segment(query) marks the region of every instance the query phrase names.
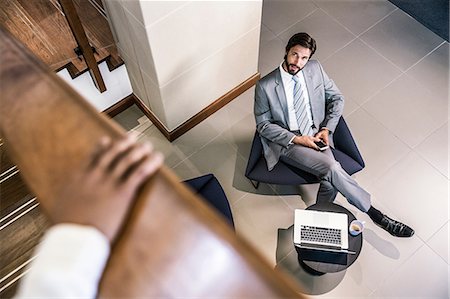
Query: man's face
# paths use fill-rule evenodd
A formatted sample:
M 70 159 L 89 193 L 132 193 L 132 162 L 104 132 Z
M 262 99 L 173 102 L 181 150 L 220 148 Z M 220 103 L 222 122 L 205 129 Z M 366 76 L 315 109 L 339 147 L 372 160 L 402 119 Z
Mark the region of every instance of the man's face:
M 309 59 L 311 55 L 311 50 L 307 48 L 305 48 L 299 45 L 297 45 L 293 47 L 286 53 L 285 61 L 283 66 L 284 68 L 289 74 L 294 75 L 298 73 L 305 66 Z

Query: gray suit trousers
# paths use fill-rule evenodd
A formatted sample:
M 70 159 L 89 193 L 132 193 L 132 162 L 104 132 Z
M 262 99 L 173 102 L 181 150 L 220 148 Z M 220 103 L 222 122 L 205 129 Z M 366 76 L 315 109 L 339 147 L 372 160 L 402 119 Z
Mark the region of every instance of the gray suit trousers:
M 285 163 L 317 176 L 321 181 L 317 197 L 317 202 L 330 201 L 334 201 L 338 191 L 353 205 L 362 211 L 367 212 L 371 205 L 370 194 L 361 187 L 358 184 L 341 166 L 339 162 L 334 159 L 331 149 L 327 149 L 321 152 L 314 149 L 298 145 L 292 145 L 282 149 L 280 159 Z

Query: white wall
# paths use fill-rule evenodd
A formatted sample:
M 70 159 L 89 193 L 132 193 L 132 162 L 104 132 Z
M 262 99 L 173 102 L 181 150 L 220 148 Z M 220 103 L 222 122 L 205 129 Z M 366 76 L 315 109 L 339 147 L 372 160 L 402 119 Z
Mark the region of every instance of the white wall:
M 98 65 L 107 89 L 106 91 L 102 93 L 96 88 L 89 72 L 86 72 L 74 79 L 72 79 L 66 67 L 56 74 L 65 81 L 99 111 L 103 111 L 112 106 L 133 92 L 128 77 L 125 65 L 123 65 L 110 72 L 105 61 Z
M 254 1 L 160 1 L 138 0 L 104 0 L 120 53 L 126 64 L 134 93 L 145 103 L 166 127 L 170 131 L 174 129 L 220 97 L 256 73 L 257 65 L 262 6 L 262 0 Z

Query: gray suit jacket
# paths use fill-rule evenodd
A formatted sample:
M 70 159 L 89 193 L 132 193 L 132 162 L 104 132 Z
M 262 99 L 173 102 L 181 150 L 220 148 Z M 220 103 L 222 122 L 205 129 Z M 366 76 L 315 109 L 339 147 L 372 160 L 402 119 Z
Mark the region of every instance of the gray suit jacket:
M 255 94 L 254 112 L 256 123 L 256 128 L 260 135 L 269 172 L 276 165 L 279 159 L 282 148 L 288 146 L 290 141 L 295 134 L 289 131 L 289 123 L 287 102 L 284 89 L 279 67 L 261 79 L 256 85 Z M 335 84 L 327 75 L 318 61 L 314 60 L 310 60 L 305 66 L 303 70 L 311 106 L 313 121 L 315 127 L 314 134 L 322 127 L 326 127 L 332 132 L 334 131 L 342 113 L 344 104 L 344 99 L 341 93 Z

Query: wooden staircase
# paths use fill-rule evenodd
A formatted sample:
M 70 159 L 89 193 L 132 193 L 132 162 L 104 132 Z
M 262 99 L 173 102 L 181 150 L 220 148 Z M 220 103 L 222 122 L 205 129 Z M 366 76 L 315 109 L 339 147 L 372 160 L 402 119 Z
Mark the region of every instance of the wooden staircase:
M 0 11 L 0 25 L 2 26 L 25 45 L 55 72 L 67 68 L 72 79 L 87 71 L 87 66 L 82 56 L 78 57 L 74 50 L 77 45 L 58 0 L 1 0 Z M 73 0 L 91 46 L 95 47 L 96 52 L 95 56 L 97 63 L 106 62 L 110 71 L 122 65 L 123 61 L 119 56 L 106 16 L 102 12 L 97 0 Z
M 36 198 L 28 188 L 24 182 L 17 167 L 13 163 L 6 154 L 5 149 L 5 145 L 0 139 L 0 238 L 1 242 L 0 251 L 0 298 L 11 298 L 14 294 L 18 284 L 19 279 L 25 274 L 26 267 L 33 258 L 33 251 L 43 233 L 49 224 L 46 218 L 40 211 L 39 204 Z

